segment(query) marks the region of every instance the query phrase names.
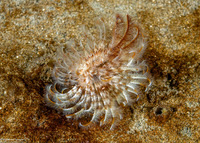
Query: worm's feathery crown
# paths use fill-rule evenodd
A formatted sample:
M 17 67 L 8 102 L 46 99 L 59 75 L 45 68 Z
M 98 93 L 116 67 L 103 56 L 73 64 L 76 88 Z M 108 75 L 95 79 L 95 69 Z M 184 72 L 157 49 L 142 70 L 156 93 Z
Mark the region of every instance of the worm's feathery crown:
M 140 27 L 135 24 L 127 14 L 124 19 L 121 15 L 117 14 L 111 42 L 106 45 L 105 26 L 103 20 L 99 18 L 98 25 L 100 32 L 99 42 L 96 43 L 94 38 L 88 31 L 84 30 L 84 36 L 88 44 L 85 47 L 80 41 L 80 47 L 82 47 L 83 53 L 77 51 L 73 43 L 69 43 L 68 49 L 72 52 L 66 52 L 64 48 L 61 48 L 58 53 L 57 64 L 53 71 L 53 76 L 55 80 L 54 84 L 46 87 L 47 92 L 45 96 L 45 99 L 48 104 L 63 112 L 67 118 L 78 118 L 87 115 L 91 117 L 90 123 L 84 124 L 80 123 L 80 126 L 86 126 L 99 120 L 101 125 L 111 121 L 111 130 L 118 120 L 122 118 L 122 111 L 120 110 L 122 106 L 129 105 L 138 100 L 142 89 L 147 90 L 151 83 L 148 72 L 148 68 L 144 61 L 140 61 L 140 58 L 146 46 L 145 44 L 145 40 Z

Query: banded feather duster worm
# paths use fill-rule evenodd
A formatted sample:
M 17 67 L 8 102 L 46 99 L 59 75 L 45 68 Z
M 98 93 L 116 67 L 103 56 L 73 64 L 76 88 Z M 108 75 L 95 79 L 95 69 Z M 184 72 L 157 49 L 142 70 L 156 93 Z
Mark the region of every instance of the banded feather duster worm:
M 129 15 L 123 16 L 117 14 L 114 29 L 113 27 L 112 39 L 106 39 L 106 29 L 103 21 L 100 17 L 97 23 L 100 33 L 99 39 L 95 39 L 87 30 L 83 30 L 85 40 L 88 44 L 84 45 L 80 42 L 79 46 L 83 49 L 79 52 L 72 42 L 68 44 L 67 48 L 60 48 L 58 51 L 57 63 L 55 66 L 53 71 L 54 83 L 46 87 L 45 101 L 49 104 L 48 105 L 62 111 L 67 118 L 81 118 L 85 117 L 90 118 L 89 122 L 85 124 L 80 123 L 79 125 L 83 127 L 88 126 L 94 123 L 100 123 L 100 125 L 111 123 L 111 130 L 122 117 L 122 111 L 123 107 L 133 104 L 144 93 L 141 91 L 145 91 L 150 87 L 151 83 L 150 77 L 147 64 L 143 61 L 141 61 L 141 57 L 146 47 L 145 38 L 140 27 L 133 21 Z

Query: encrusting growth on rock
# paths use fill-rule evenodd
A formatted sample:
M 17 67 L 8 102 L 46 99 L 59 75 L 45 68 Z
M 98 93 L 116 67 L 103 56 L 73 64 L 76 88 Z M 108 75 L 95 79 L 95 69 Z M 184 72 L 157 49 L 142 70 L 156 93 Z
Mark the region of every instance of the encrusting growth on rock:
M 67 118 L 80 118 L 86 116 L 91 118 L 89 122 L 85 124 L 80 123 L 79 125 L 83 127 L 90 125 L 95 122 L 99 122 L 101 125 L 111 123 L 111 130 L 122 117 L 122 107 L 133 104 L 134 102 L 138 100 L 143 91 L 146 91 L 151 84 L 148 68 L 144 61 L 141 61 L 142 54 L 146 47 L 145 39 L 142 32 L 141 28 L 135 24 L 129 15 L 123 16 L 117 14 L 114 28 L 112 38 L 108 44 L 106 41 L 106 29 L 103 20 L 99 18 L 97 24 L 100 31 L 100 36 L 97 41 L 84 27 L 84 37 L 87 42 L 85 47 L 80 41 L 80 47 L 84 50 L 80 51 L 77 51 L 73 43 L 69 43 L 67 48 L 61 48 L 58 52 L 57 63 L 53 71 L 54 83 L 46 87 L 46 91 L 45 99 L 49 106 L 54 107 L 58 110 L 63 112 Z

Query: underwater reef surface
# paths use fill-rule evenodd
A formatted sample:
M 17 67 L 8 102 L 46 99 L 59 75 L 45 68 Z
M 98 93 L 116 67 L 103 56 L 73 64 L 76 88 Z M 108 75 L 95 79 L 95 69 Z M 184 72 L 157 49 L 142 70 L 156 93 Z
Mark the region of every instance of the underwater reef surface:
M 157 0 L 149 1 L 125 1 L 119 0 L 115 1 L 109 0 L 107 2 L 91 0 L 85 1 L 80 0 L 74 1 L 40 1 L 4 0 L 0 2 L 0 108 L 0 142 L 200 142 L 200 136 L 200 71 L 200 4 L 197 0 L 189 1 L 161 1 Z M 148 65 L 153 82 L 151 88 L 135 103 L 129 107 L 124 109 L 123 119 L 118 124 L 114 130 L 110 130 L 110 126 L 93 126 L 87 129 L 80 128 L 77 120 L 68 119 L 60 113 L 55 110 L 48 107 L 44 100 L 45 86 L 53 82 L 51 75 L 56 61 L 57 49 L 65 45 L 69 40 L 75 40 L 77 44 L 82 39 L 81 25 L 86 25 L 95 38 L 99 36 L 96 28 L 94 19 L 97 17 L 102 17 L 105 24 L 108 37 L 112 35 L 112 30 L 116 13 L 119 13 L 131 15 L 135 20 L 142 27 L 146 37 L 147 43 L 147 47 L 143 55 L 143 59 Z

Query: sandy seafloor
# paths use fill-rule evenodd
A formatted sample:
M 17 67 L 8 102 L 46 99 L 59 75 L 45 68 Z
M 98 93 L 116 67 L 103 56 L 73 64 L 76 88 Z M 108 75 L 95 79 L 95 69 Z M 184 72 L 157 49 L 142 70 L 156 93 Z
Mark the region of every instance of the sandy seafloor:
M 181 143 L 200 143 L 200 1 L 196 0 L 128 0 L 109 0 L 105 1 L 97 0 L 88 0 L 86 1 L 78 0 L 2 0 L 0 2 L 0 142 L 13 142 L 17 143 L 30 142 L 114 142 L 139 142 L 146 143 L 168 142 Z M 93 32 L 95 24 L 94 19 L 101 16 L 105 22 L 107 31 L 111 31 L 115 13 L 129 14 L 141 24 L 148 40 L 148 45 L 143 57 L 149 65 L 150 71 L 153 78 L 153 84 L 148 92 L 140 98 L 140 100 L 131 107 L 127 107 L 124 112 L 124 117 L 115 130 L 109 130 L 110 125 L 101 127 L 97 126 L 86 129 L 78 128 L 78 122 L 73 120 L 68 120 L 54 109 L 47 107 L 44 101 L 45 86 L 52 82 L 51 73 L 55 62 L 56 50 L 68 41 L 74 39 L 77 43 L 81 38 L 81 25 L 85 25 Z

